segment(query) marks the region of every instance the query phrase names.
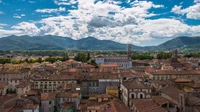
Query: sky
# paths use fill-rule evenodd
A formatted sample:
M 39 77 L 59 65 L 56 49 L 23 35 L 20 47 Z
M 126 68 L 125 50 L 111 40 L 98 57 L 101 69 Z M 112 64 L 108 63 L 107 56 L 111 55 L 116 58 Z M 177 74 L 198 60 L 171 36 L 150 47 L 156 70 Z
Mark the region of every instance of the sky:
M 94 37 L 101 40 L 110 40 L 126 44 L 129 43 L 139 46 L 151 46 L 158 45 L 168 40 L 175 38 L 179 36 L 200 36 L 200 0 L 0 0 L 0 37 L 5 37 L 11 35 L 18 35 L 16 36 L 25 35 L 34 36 L 53 35 L 65 37 L 69 37 L 75 40 L 88 37 Z

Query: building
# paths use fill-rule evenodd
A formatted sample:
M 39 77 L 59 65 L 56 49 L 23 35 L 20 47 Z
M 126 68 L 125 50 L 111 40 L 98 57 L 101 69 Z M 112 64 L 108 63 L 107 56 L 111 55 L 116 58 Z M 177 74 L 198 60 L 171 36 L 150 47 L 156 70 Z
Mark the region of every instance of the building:
M 63 106 L 67 106 L 66 103 L 68 104 L 70 103 L 73 104 L 69 107 L 72 107 L 67 109 L 69 110 L 73 110 L 74 112 L 80 108 L 80 100 L 81 98 L 79 93 L 64 92 L 60 92 L 62 93 L 58 93 L 56 96 L 56 108 L 61 111 L 62 109 L 63 111 Z M 66 108 L 65 110 L 67 110 Z
M 26 104 L 23 110 L 23 112 L 39 112 L 39 105 L 37 104 Z
M 117 86 L 107 86 L 106 89 L 106 94 L 109 94 L 114 96 L 119 97 L 119 87 Z
M 155 102 L 151 99 L 132 99 L 130 100 L 132 105 L 131 108 L 132 112 L 167 112 L 167 110 L 166 110 L 160 106 Z
M 8 84 L 8 91 L 11 92 L 16 92 L 16 86 L 19 85 L 22 80 L 23 79 L 10 79 L 8 82 L 9 86 Z
M 5 82 L 0 82 L 0 95 L 6 95 L 7 93 L 8 88 L 8 84 Z
M 35 79 L 34 82 L 34 87 L 33 89 L 41 90 L 43 92 L 55 92 L 57 88 L 57 85 L 63 83 L 63 84 L 66 83 L 77 83 L 77 81 L 79 78 L 78 76 L 71 74 L 68 72 L 61 72 L 60 74 L 51 76 L 47 76 L 40 79 Z
M 126 104 L 124 105 L 131 106 L 130 98 L 131 99 L 147 99 L 151 98 L 151 95 L 152 91 L 151 87 L 144 84 L 142 83 L 144 82 L 140 81 L 140 79 L 132 78 L 134 79 L 130 79 L 127 81 L 122 82 L 120 89 L 121 91 L 121 97 L 122 101 Z
M 124 105 L 124 103 L 120 100 L 118 98 L 114 98 L 110 95 L 104 94 L 100 95 L 96 95 L 91 98 L 91 96 L 88 100 L 82 101 L 83 103 L 81 107 L 81 112 L 131 112 L 129 108 L 127 107 L 129 106 Z
M 62 107 L 60 109 L 59 108 L 57 112 L 75 112 L 74 104 L 72 102 L 70 103 L 63 103 Z
M 11 79 L 27 79 L 28 78 L 30 73 L 28 69 L 13 70 L 11 70 L 1 69 L 0 72 L 0 81 L 4 81 L 7 82 Z
M 49 92 L 47 93 L 41 93 L 41 105 L 40 112 L 54 112 L 56 108 L 56 97 L 57 93 L 53 92 Z
M 127 56 L 100 56 L 94 57 L 95 62 L 99 65 L 102 64 L 116 64 L 120 65 L 120 68 L 132 68 L 132 61 L 131 57 L 132 55 L 131 46 L 129 43 L 127 46 Z
M 171 71 L 165 70 L 157 70 L 156 71 L 146 72 L 146 74 L 150 76 L 148 77 L 153 80 L 163 80 L 174 79 L 178 78 L 183 77 L 187 78 L 188 76 L 188 78 L 198 76 L 200 76 L 200 71 L 196 70 L 190 70 L 186 71 L 180 70 L 182 71 L 178 71 L 172 70 L 174 71 L 169 70 Z
M 16 87 L 16 93 L 19 95 L 29 92 L 31 89 L 32 83 L 30 82 L 23 81 L 18 85 Z

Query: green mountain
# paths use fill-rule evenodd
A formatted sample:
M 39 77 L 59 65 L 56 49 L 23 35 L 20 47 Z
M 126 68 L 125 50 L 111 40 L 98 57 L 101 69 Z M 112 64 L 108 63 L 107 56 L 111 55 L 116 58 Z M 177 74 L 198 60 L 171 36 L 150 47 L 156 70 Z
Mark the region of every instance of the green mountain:
M 200 52 L 200 51 L 199 47 L 200 49 L 200 44 L 194 44 L 196 45 L 185 46 L 180 49 L 181 52 Z
M 200 37 L 179 37 L 175 38 L 166 42 L 155 47 L 152 49 L 163 50 L 171 50 L 180 48 L 180 49 L 184 47 L 190 46 L 198 44 L 200 44 Z
M 7 37 L 0 38 L 0 50 L 126 50 L 126 44 L 123 44 L 116 42 L 108 40 L 99 40 L 93 37 L 81 38 L 83 39 L 78 40 L 74 40 L 70 38 L 66 37 L 54 36 L 49 35 L 43 36 L 37 36 L 31 37 L 26 35 L 22 36 L 16 36 L 12 35 Z M 191 50 L 195 50 L 196 51 L 200 46 L 200 37 L 178 37 L 157 46 L 141 47 L 133 45 L 132 44 L 132 49 L 135 50 L 168 50 L 179 49 L 183 51 Z
M 65 49 L 72 50 L 125 50 L 126 48 L 126 44 L 123 44 L 108 40 L 99 40 L 95 38 L 91 37 L 85 38 L 78 40 L 74 40 L 70 38 L 65 37 L 53 36 L 49 35 L 45 36 L 39 36 L 31 37 L 26 35 L 22 36 L 17 36 L 11 35 L 13 36 L 3 37 L 5 38 L 0 38 L 0 50 L 67 50 Z M 142 49 L 144 48 L 132 45 L 132 49 L 137 49 L 135 50 Z

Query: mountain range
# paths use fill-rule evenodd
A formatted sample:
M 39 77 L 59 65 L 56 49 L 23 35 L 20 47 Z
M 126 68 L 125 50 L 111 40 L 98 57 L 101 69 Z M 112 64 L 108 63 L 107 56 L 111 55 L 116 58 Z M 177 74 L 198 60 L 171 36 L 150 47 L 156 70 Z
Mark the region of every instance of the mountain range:
M 116 42 L 108 40 L 99 40 L 93 37 L 89 37 L 78 40 L 74 40 L 68 37 L 53 36 L 49 35 L 43 36 L 37 36 L 31 37 L 26 35 L 22 36 L 18 36 L 12 35 L 11 36 L 0 38 L 0 50 L 125 50 L 126 48 L 126 44 L 123 44 Z M 132 49 L 135 50 L 170 50 L 182 48 L 188 48 L 186 47 L 192 48 L 196 46 L 200 46 L 200 37 L 178 37 L 157 46 L 142 47 L 138 46 L 132 45 Z

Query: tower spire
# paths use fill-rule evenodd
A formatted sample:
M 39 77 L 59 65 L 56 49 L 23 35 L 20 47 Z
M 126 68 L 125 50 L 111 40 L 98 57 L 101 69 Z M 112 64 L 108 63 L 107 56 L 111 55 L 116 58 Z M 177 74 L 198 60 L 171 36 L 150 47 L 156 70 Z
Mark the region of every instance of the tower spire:
M 132 45 L 131 44 L 127 44 L 127 54 L 128 60 L 131 60 L 132 55 L 132 51 L 131 47 Z

